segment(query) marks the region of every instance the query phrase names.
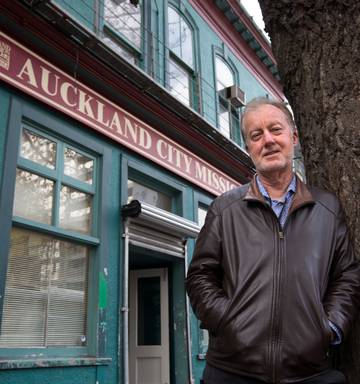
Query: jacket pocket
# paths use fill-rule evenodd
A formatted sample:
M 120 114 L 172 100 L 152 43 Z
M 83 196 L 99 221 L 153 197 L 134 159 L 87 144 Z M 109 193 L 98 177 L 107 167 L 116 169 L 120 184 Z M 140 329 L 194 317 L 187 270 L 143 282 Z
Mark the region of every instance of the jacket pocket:
M 328 317 L 327 316 L 322 306 L 321 310 L 322 314 L 322 327 L 323 339 L 323 343 L 325 351 L 329 351 L 328 350 L 330 347 L 332 338 L 332 334 L 333 332 L 330 326 Z

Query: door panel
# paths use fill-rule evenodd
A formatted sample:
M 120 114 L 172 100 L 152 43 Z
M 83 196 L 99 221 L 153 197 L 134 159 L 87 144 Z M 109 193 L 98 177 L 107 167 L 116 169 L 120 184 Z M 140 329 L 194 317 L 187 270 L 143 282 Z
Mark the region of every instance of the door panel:
M 147 269 L 130 271 L 130 306 L 129 323 L 130 384 L 170 384 L 169 359 L 169 323 L 168 284 L 167 269 Z

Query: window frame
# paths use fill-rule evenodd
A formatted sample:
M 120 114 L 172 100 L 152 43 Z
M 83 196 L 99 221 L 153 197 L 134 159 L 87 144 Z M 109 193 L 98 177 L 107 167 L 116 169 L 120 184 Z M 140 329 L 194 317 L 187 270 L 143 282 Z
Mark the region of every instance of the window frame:
M 181 101 L 181 98 L 171 92 L 170 87 L 170 77 L 169 62 L 171 61 L 182 70 L 188 74 L 189 96 L 189 102 L 188 106 L 193 109 L 199 110 L 200 106 L 200 99 L 199 78 L 197 54 L 197 29 L 195 24 L 190 15 L 187 14 L 186 10 L 179 9 L 179 6 L 169 1 L 164 8 L 166 24 L 165 25 L 166 56 L 165 79 L 166 86 L 174 97 Z M 192 57 L 193 65 L 192 67 L 182 59 L 183 58 L 170 49 L 169 44 L 169 29 L 168 14 L 169 8 L 176 12 L 183 21 L 184 21 L 191 31 L 192 51 Z
M 170 2 L 167 5 L 166 9 L 167 15 L 167 39 L 169 50 L 172 54 L 176 57 L 186 66 L 190 69 L 194 69 L 195 67 L 195 63 L 194 40 L 194 29 L 192 24 L 188 19 L 188 18 L 184 13 L 179 10 L 179 7 L 176 6 Z M 174 51 L 170 48 L 169 35 L 169 12 L 170 8 L 179 18 L 181 23 L 185 23 L 191 33 L 191 41 L 192 65 L 191 65 L 185 61 L 182 54 L 179 55 Z M 180 34 L 179 39 L 181 42 L 181 24 L 180 27 Z M 182 45 L 180 45 L 180 51 L 182 51 Z
M 145 14 L 148 10 L 146 5 L 146 1 L 139 0 L 140 13 L 141 21 L 140 30 L 141 32 L 140 41 L 141 39 L 139 47 L 134 44 L 124 35 L 120 32 L 115 29 L 111 24 L 107 23 L 105 19 L 105 0 L 98 1 L 98 18 L 99 32 L 102 40 L 106 37 L 110 39 L 114 45 L 118 45 L 121 49 L 125 51 L 129 54 L 134 58 L 134 64 L 143 68 L 145 59 L 145 55 L 144 55 L 146 43 L 145 44 L 147 27 L 145 24 L 147 18 Z M 121 57 L 124 57 L 118 53 L 115 48 L 110 48 Z M 110 46 L 109 44 L 105 43 L 106 45 Z
M 20 145 L 18 155 L 16 168 L 39 175 L 53 181 L 55 186 L 53 195 L 54 203 L 52 210 L 52 224 L 44 224 L 28 219 L 13 215 L 13 222 L 19 225 L 23 225 L 34 228 L 42 228 L 53 232 L 53 234 L 59 233 L 60 235 L 66 233 L 71 238 L 96 244 L 99 244 L 97 225 L 97 216 L 92 215 L 90 234 L 85 234 L 78 232 L 61 228 L 59 221 L 59 210 L 60 192 L 61 186 L 66 186 L 87 194 L 93 197 L 92 209 L 95 213 L 98 209 L 98 199 L 94 197 L 97 191 L 98 183 L 97 177 L 99 168 L 97 158 L 90 152 L 86 152 L 71 144 L 55 136 L 51 136 L 41 129 L 32 124 L 23 121 L 20 130 L 19 145 L 21 140 L 21 133 L 24 128 L 32 132 L 48 139 L 56 143 L 57 147 L 56 160 L 57 167 L 53 170 L 49 169 L 21 156 Z M 64 162 L 59 159 L 64 155 L 65 148 L 70 148 L 80 154 L 84 155 L 94 161 L 93 178 L 93 183 L 89 184 L 75 179 L 70 176 L 64 174 Z
M 147 187 L 163 193 L 171 198 L 171 213 L 182 216 L 186 201 L 186 187 L 166 175 L 153 167 L 124 156 L 122 165 L 123 183 L 122 181 L 123 190 L 120 192 L 123 197 L 122 205 L 127 204 L 128 194 L 128 178 Z
M 182 62 L 181 59 L 171 52 L 169 52 L 169 56 L 167 68 L 168 68 L 167 75 L 167 81 L 170 94 L 183 103 L 191 108 L 195 107 L 194 106 L 194 97 L 195 75 L 195 71 L 186 65 L 186 63 Z M 176 92 L 172 93 L 171 87 L 170 76 L 170 63 L 171 63 L 187 74 L 187 83 L 189 92 L 189 96 L 188 103 L 183 101 L 182 102 L 183 96 L 177 93 Z
M 0 242 L 0 254 L 7 256 L 0 258 L 0 326 L 3 312 L 3 306 L 10 241 L 10 234 L 13 226 L 53 236 L 60 240 L 70 241 L 89 247 L 88 272 L 88 300 L 86 314 L 86 331 L 87 342 L 86 346 L 62 347 L 46 347 L 42 346 L 26 347 L 0 347 L 0 354 L 11 360 L 31 355 L 33 359 L 44 359 L 56 357 L 65 357 L 77 358 L 89 356 L 95 356 L 92 362 L 96 365 L 96 357 L 104 356 L 105 350 L 105 338 L 97 329 L 100 325 L 98 298 L 100 294 L 99 271 L 102 267 L 107 265 L 106 257 L 108 244 L 106 240 L 105 219 L 101 212 L 106 209 L 107 203 L 106 198 L 109 194 L 109 182 L 106 182 L 111 159 L 109 150 L 91 138 L 74 128 L 75 123 L 60 117 L 55 113 L 44 108 L 30 104 L 17 97 L 13 97 L 10 102 L 3 175 L 0 190 L 0 208 L 3 213 L 0 217 L 0 225 L 3 229 L 1 236 L 3 241 Z M 98 195 L 97 201 L 93 206 L 93 217 L 99 217 L 98 222 L 94 219 L 92 224 L 96 230 L 96 235 L 86 235 L 29 220 L 12 215 L 15 189 L 16 170 L 18 166 L 18 159 L 20 152 L 20 146 L 21 134 L 24 120 L 35 125 L 36 129 L 29 128 L 52 140 L 55 138 L 70 147 L 82 152 L 87 155 L 92 154 L 97 158 L 97 172 L 94 168 L 94 177 L 96 173 L 99 177 L 95 186 Z M 63 367 L 68 364 L 59 362 Z
M 218 48 L 214 47 L 213 52 L 214 78 L 214 82 L 215 86 L 214 89 L 215 95 L 216 117 L 216 125 L 221 133 L 222 131 L 220 128 L 220 105 L 221 105 L 228 110 L 229 120 L 229 136 L 224 135 L 229 139 L 233 141 L 239 145 L 244 148 L 244 144 L 241 136 L 240 117 L 240 108 L 236 108 L 221 94 L 221 90 L 217 90 L 217 85 L 218 81 L 217 74 L 217 67 L 216 62 L 218 58 L 223 61 L 225 65 L 229 68 L 233 75 L 234 81 L 233 85 L 238 86 L 239 82 L 239 75 L 236 68 L 231 59 L 227 56 Z

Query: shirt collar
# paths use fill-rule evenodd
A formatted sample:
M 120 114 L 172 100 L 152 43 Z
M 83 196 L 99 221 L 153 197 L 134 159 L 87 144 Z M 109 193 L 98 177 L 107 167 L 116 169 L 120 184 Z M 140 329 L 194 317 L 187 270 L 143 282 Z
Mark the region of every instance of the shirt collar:
M 294 173 L 291 181 L 288 186 L 282 202 L 284 202 L 291 196 L 296 193 L 296 177 Z M 272 201 L 271 197 L 269 195 L 266 189 L 260 180 L 260 179 L 257 174 L 256 177 L 256 181 L 260 192 L 264 198 L 268 201 Z

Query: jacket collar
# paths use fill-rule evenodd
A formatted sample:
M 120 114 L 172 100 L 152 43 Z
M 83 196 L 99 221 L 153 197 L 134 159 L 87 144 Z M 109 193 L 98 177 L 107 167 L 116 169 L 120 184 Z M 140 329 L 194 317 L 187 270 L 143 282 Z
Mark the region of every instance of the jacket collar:
M 310 191 L 306 185 L 296 176 L 296 190 L 290 210 L 291 211 L 295 210 L 301 206 L 309 204 L 314 204 L 315 201 Z M 257 201 L 263 204 L 267 204 L 263 196 L 259 190 L 256 180 L 256 176 L 255 174 L 243 199 L 243 200 L 248 201 Z

